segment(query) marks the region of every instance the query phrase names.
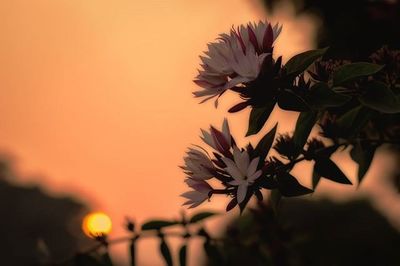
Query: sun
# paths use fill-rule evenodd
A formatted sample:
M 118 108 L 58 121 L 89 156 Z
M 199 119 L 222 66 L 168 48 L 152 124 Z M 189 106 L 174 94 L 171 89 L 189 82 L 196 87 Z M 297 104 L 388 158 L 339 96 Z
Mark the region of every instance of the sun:
M 84 219 L 82 224 L 82 228 L 85 234 L 90 237 L 94 237 L 101 236 L 109 234 L 112 228 L 112 223 L 110 217 L 105 214 L 106 213 L 100 212 L 94 212 L 87 215 L 86 215 Z

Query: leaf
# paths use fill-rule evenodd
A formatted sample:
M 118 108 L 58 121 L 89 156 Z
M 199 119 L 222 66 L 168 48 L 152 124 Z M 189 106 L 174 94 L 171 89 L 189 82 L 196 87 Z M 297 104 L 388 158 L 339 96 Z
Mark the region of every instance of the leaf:
M 161 238 L 160 247 L 160 251 L 164 259 L 167 266 L 173 266 L 173 263 L 171 253 L 169 247 L 164 238 Z
M 164 227 L 170 226 L 178 224 L 179 223 L 175 221 L 159 220 L 152 220 L 143 224 L 141 228 L 143 230 L 158 230 Z
M 289 90 L 283 90 L 278 97 L 278 105 L 281 109 L 290 111 L 294 111 L 301 112 L 306 111 L 310 109 L 307 103 L 300 96 Z
M 302 112 L 299 117 L 296 123 L 293 139 L 294 142 L 299 151 L 302 151 L 304 146 L 305 145 L 313 127 L 315 125 L 317 118 L 317 112 L 309 111 L 311 112 Z
M 296 76 L 301 73 L 305 71 L 312 63 L 325 54 L 328 49 L 329 48 L 322 48 L 324 49 L 311 50 L 304 52 L 294 56 L 287 62 L 285 66 L 287 73 L 287 75 Z
M 388 88 L 383 82 L 375 81 L 370 82 L 364 87 L 365 93 L 358 98 L 361 103 L 365 106 L 383 113 L 400 113 L 400 102 L 390 88 Z
M 342 137 L 352 137 L 358 134 L 363 128 L 371 117 L 374 115 L 374 111 L 362 106 L 358 106 L 348 111 L 341 116 L 336 120 L 336 124 Z
M 182 266 L 186 266 L 187 256 L 187 246 L 186 244 L 182 246 L 179 251 L 179 265 Z
M 253 107 L 250 114 L 249 121 L 248 130 L 246 134 L 246 136 L 248 136 L 256 134 L 260 131 L 268 119 L 275 105 L 275 102 L 269 102 L 267 106 L 261 107 Z
M 260 140 L 255 148 L 255 153 L 260 156 L 260 161 L 264 161 L 271 148 L 276 135 L 277 127 L 278 124 L 276 123 L 274 127 Z
M 334 90 L 330 89 L 326 83 L 319 82 L 312 86 L 308 95 L 306 99 L 310 106 L 316 109 L 322 109 L 332 107 L 337 107 L 342 105 L 349 101 L 351 98 L 350 96 L 337 93 Z
M 371 164 L 377 147 L 374 145 L 363 144 L 359 142 L 351 149 L 350 153 L 352 160 L 358 164 L 358 170 L 357 175 L 359 184 L 361 183 Z
M 357 62 L 359 63 L 353 63 L 344 65 L 338 68 L 333 74 L 333 82 L 334 86 L 338 86 L 349 82 L 359 78 L 367 76 L 372 75 L 380 71 L 383 67 L 382 65 L 379 65 L 371 63 L 361 62 Z
M 314 190 L 316 189 L 317 185 L 318 185 L 321 178 L 321 177 L 317 171 L 316 172 L 314 168 L 313 170 L 312 177 L 312 186 Z
M 237 204 L 237 199 L 235 198 L 233 198 L 228 204 L 226 208 L 226 212 L 227 212 L 233 209 L 238 203 Z
M 277 178 L 278 184 L 278 188 L 280 192 L 283 196 L 290 197 L 299 196 L 311 193 L 314 191 L 310 189 L 301 185 L 294 176 L 286 172 L 285 172 L 278 174 Z
M 351 182 L 335 163 L 330 159 L 327 157 L 321 157 L 319 158 L 315 158 L 314 161 L 315 159 L 314 171 L 320 176 L 335 182 L 343 184 L 352 184 Z
M 189 223 L 196 223 L 203 220 L 207 218 L 218 214 L 219 213 L 213 212 L 202 212 L 198 213 L 192 216 L 190 220 L 189 219 Z

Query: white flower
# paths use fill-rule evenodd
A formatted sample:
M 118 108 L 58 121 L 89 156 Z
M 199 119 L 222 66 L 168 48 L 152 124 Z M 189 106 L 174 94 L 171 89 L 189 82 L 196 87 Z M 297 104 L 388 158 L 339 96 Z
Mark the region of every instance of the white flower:
M 221 34 L 216 42 L 208 43 L 208 49 L 204 54 L 206 56 L 200 56 L 202 69 L 197 76 L 194 81 L 198 86 L 202 87 L 202 90 L 194 92 L 195 97 L 206 97 L 202 102 L 221 95 L 228 89 L 230 89 L 238 85 L 252 81 L 258 76 L 261 66 L 266 55 L 272 52 L 272 45 L 281 32 L 282 27 L 276 24 L 272 27 L 270 23 L 261 21 L 258 23 L 248 23 L 247 26 L 242 25 L 236 29 L 232 28 L 230 34 Z
M 257 178 L 261 176 L 262 171 L 257 169 L 260 157 L 255 158 L 250 162 L 249 154 L 245 150 L 241 151 L 236 147 L 234 147 L 233 154 L 234 160 L 227 158 L 222 158 L 226 166 L 225 170 L 235 179 L 229 183 L 234 186 L 238 186 L 237 191 L 237 202 L 240 204 L 245 199 L 247 192 L 248 186 L 250 186 Z
M 185 165 L 181 167 L 187 175 L 194 179 L 201 180 L 209 179 L 213 177 L 213 175 L 210 170 L 215 168 L 214 167 L 209 157 L 203 152 L 202 151 L 191 148 L 189 148 L 189 150 L 184 158 Z
M 227 151 L 231 148 L 232 142 L 232 137 L 230 132 L 229 125 L 227 119 L 224 119 L 222 127 L 222 132 L 218 130 L 211 126 L 210 133 L 202 129 L 201 128 L 202 135 L 201 137 L 204 142 L 217 151 L 223 153 Z
M 193 208 L 198 206 L 202 203 L 209 198 L 209 194 L 212 190 L 212 187 L 205 181 L 188 178 L 184 181 L 188 184 L 188 186 L 194 189 L 193 191 L 189 191 L 182 194 L 181 196 L 187 199 L 189 199 L 182 205 L 190 205 L 189 208 Z

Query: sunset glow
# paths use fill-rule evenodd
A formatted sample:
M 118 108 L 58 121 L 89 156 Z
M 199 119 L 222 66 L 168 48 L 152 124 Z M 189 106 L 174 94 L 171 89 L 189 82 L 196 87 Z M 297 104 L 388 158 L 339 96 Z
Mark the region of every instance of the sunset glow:
M 100 236 L 104 235 L 108 235 L 111 231 L 112 227 L 112 223 L 110 217 L 105 214 L 106 213 L 100 212 L 95 212 L 87 215 L 84 219 L 82 224 L 82 228 L 85 234 L 90 237 Z

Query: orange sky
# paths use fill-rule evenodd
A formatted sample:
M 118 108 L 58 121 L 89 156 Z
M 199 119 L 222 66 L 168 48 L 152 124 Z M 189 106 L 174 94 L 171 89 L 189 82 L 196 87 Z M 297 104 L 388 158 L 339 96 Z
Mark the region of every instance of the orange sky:
M 199 62 L 198 56 L 220 32 L 228 30 L 233 25 L 260 18 L 250 0 L 211 0 L 193 1 L 183 0 L 155 1 L 120 0 L 116 1 L 100 0 L 0 0 L 0 148 L 16 156 L 21 170 L 25 175 L 24 182 L 40 182 L 50 191 L 76 194 L 94 207 L 110 214 L 115 224 L 115 235 L 122 233 L 120 226 L 126 214 L 140 221 L 149 217 L 170 217 L 178 214 L 182 200 L 178 195 L 184 191 L 183 175 L 177 166 L 181 164 L 184 151 L 190 143 L 200 143 L 198 136 L 200 127 L 207 127 L 210 123 L 219 125 L 232 101 L 228 99 L 222 101 L 221 108 L 217 110 L 210 104 L 199 105 L 190 93 L 196 88 L 192 82 Z M 310 22 L 299 20 L 285 23 L 283 33 L 277 44 L 277 52 L 285 52 L 286 56 L 310 47 Z M 244 136 L 247 112 L 228 116 L 233 125 L 233 133 L 240 138 Z M 212 206 L 217 209 L 226 203 L 222 199 Z M 288 21 L 282 15 L 280 21 Z

